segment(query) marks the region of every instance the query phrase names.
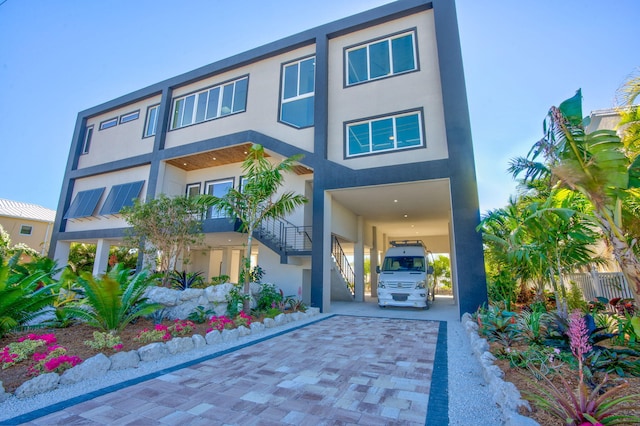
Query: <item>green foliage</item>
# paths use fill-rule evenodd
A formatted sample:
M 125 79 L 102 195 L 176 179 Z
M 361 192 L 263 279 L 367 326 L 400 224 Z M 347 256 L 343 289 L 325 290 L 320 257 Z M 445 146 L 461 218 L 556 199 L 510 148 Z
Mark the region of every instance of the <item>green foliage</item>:
M 10 343 L 7 347 L 3 348 L 5 353 L 11 356 L 2 357 L 2 369 L 8 368 L 26 359 L 33 354 L 34 354 L 37 349 L 45 345 L 45 341 L 38 339 L 26 339 L 22 341 Z
M 202 221 L 208 207 L 200 201 L 200 197 L 190 197 L 180 196 L 171 198 L 161 193 L 160 197 L 142 202 L 136 199 L 133 206 L 124 208 L 121 213 L 125 219 L 132 227 L 128 232 L 128 242 L 135 247 L 145 246 L 145 254 L 154 260 L 159 252 L 159 262 L 158 269 L 164 271 L 162 285 L 167 286 L 169 282 L 171 271 L 176 269 L 175 265 L 176 259 L 182 258 L 184 262 L 188 261 L 188 247 L 199 244 L 204 239 L 201 231 Z
M 516 322 L 516 313 L 504 310 L 496 306 L 491 306 L 487 309 L 482 309 L 477 312 L 476 317 L 479 327 L 479 332 L 485 336 L 488 340 L 497 342 L 505 347 L 509 347 L 520 338 Z
M 217 276 L 211 277 L 211 285 L 217 285 L 229 282 L 230 278 L 228 275 L 219 275 L 221 276 Z
M 118 265 L 98 279 L 87 273 L 82 273 L 78 280 L 84 291 L 85 297 L 84 303 L 78 306 L 69 307 L 68 310 L 76 317 L 86 321 L 90 325 L 104 331 L 112 331 L 119 332 L 136 318 L 153 313 L 163 305 L 148 303 L 143 295 L 150 282 L 147 278 L 146 270 L 132 277 L 129 270 Z
M 243 309 L 244 301 L 250 301 L 250 295 L 243 292 L 243 284 L 235 284 L 230 290 L 226 297 L 227 303 L 227 315 L 230 317 L 234 317 Z
M 44 282 L 49 278 L 49 273 L 45 271 L 35 271 L 31 274 L 18 265 L 20 253 L 16 253 L 6 264 L 0 256 L 0 337 L 14 330 L 39 327 L 35 323 L 44 314 L 43 309 L 53 304 L 58 286 L 56 282 L 48 283 Z
M 594 371 L 609 373 L 615 373 L 622 378 L 627 375 L 636 376 L 640 376 L 640 363 L 638 359 L 640 352 L 630 351 L 625 349 L 609 348 L 594 348 L 585 362 L 592 375 Z
M 521 337 L 531 344 L 535 344 L 537 345 L 541 344 L 546 332 L 546 323 L 549 319 L 549 315 L 544 311 L 539 311 L 534 310 L 530 311 L 522 311 L 517 317 L 517 327 L 521 333 Z
M 587 303 L 584 299 L 582 292 L 578 284 L 574 281 L 570 281 L 569 291 L 567 295 L 567 303 L 569 311 L 574 311 L 572 310 L 578 309 L 582 311 L 587 311 Z
M 535 378 L 539 380 L 544 376 L 556 373 L 561 366 L 567 362 L 572 355 L 544 345 L 532 344 L 522 351 L 514 348 L 508 348 L 496 354 L 496 358 L 507 359 L 512 367 L 527 369 L 532 373 Z
M 171 288 L 178 290 L 185 290 L 191 288 L 202 288 L 204 284 L 202 277 L 203 273 L 201 272 L 191 272 L 189 273 L 185 271 L 180 272 L 176 271 L 172 271 L 170 278 Z
M 90 347 L 90 348 L 98 350 L 103 349 L 110 349 L 117 350 L 117 347 L 123 343 L 120 337 L 112 332 L 103 332 L 93 331 L 93 339 L 91 340 L 84 341 L 84 344 Z
M 246 276 L 246 269 L 243 268 L 240 273 L 239 280 L 242 284 L 247 280 L 249 282 L 256 283 L 260 284 L 263 277 L 265 273 L 264 269 L 257 265 L 252 268 L 247 277 Z
M 199 324 L 202 324 L 208 321 L 208 319 L 216 314 L 214 310 L 207 309 L 203 306 L 199 305 L 188 315 L 187 319 Z
M 278 190 L 284 183 L 284 173 L 292 171 L 295 163 L 301 159 L 302 155 L 295 155 L 286 159 L 275 165 L 270 162 L 262 146 L 254 143 L 242 165 L 244 179 L 244 183 L 241 189 L 231 188 L 222 198 L 211 195 L 204 195 L 198 200 L 203 206 L 215 208 L 234 220 L 239 220 L 241 224 L 241 230 L 247 233 L 246 256 L 243 270 L 251 270 L 251 258 L 253 234 L 265 219 L 274 219 L 283 218 L 308 201 L 304 196 L 289 191 L 281 193 L 276 197 Z M 250 294 L 249 274 L 244 274 L 244 283 L 243 290 L 245 297 L 243 305 L 243 309 L 246 314 L 250 314 L 249 292 Z
M 285 301 L 281 290 L 277 289 L 275 285 L 269 283 L 261 284 L 261 288 L 257 300 L 257 310 L 263 311 L 280 306 L 281 303 Z
M 83 272 L 91 273 L 95 262 L 96 247 L 94 244 L 80 243 L 74 243 L 76 242 L 70 244 L 70 250 L 68 258 L 68 264 L 77 275 Z

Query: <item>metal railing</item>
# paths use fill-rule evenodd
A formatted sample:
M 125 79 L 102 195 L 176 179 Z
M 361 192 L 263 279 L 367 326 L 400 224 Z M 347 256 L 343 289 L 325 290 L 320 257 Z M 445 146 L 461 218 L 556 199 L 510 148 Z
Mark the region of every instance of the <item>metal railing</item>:
M 311 226 L 297 226 L 283 219 L 265 218 L 261 223 L 256 233 L 258 237 L 264 240 L 268 240 L 282 251 L 287 252 L 291 252 L 310 251 L 312 247 L 311 232 Z
M 331 252 L 334 259 L 339 269 L 341 274 L 345 280 L 350 291 L 353 296 L 355 293 L 355 274 L 340 244 L 337 237 L 333 236 L 332 241 L 332 248 Z

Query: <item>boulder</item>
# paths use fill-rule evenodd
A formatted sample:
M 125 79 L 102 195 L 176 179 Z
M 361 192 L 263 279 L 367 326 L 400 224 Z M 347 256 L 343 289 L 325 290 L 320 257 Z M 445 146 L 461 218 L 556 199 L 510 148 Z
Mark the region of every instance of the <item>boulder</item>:
M 217 330 L 213 330 L 209 332 L 208 332 L 205 337 L 206 343 L 209 345 L 213 345 L 221 342 L 222 340 L 221 333 Z
M 64 385 L 77 383 L 86 380 L 103 376 L 109 369 L 111 365 L 110 359 L 102 353 L 100 353 L 67 370 L 60 376 L 60 384 Z
M 264 318 L 263 323 L 265 328 L 270 328 L 275 327 L 275 320 L 271 318 Z
M 238 337 L 241 337 L 246 336 L 251 334 L 251 330 L 248 328 L 244 326 L 239 326 L 237 329 L 238 333 Z
M 159 359 L 163 358 L 169 355 L 169 351 L 165 343 L 156 342 L 139 348 L 137 351 L 140 357 L 141 361 L 155 361 Z
M 252 334 L 253 333 L 257 333 L 261 332 L 265 330 L 265 326 L 263 323 L 259 322 L 252 322 L 250 326 Z
M 46 373 L 38 376 L 25 382 L 16 389 L 15 396 L 19 398 L 26 398 L 55 389 L 57 387 L 61 377 L 56 373 Z
M 130 368 L 137 368 L 140 361 L 140 357 L 137 351 L 133 350 L 131 351 L 123 352 L 119 352 L 109 357 L 111 361 L 111 370 L 120 370 Z
M 0 381 L 0 403 L 4 401 L 8 398 L 10 394 L 6 393 L 2 383 L 2 381 Z
M 166 346 L 170 354 L 173 354 L 190 351 L 190 350 L 194 349 L 194 343 L 191 337 L 175 337 L 167 342 Z
M 231 342 L 237 340 L 239 336 L 239 332 L 238 329 L 224 329 L 221 334 L 223 343 L 224 342 Z
M 197 349 L 204 347 L 207 343 L 205 339 L 202 335 L 198 334 L 194 334 L 191 338 L 193 340 L 194 348 Z

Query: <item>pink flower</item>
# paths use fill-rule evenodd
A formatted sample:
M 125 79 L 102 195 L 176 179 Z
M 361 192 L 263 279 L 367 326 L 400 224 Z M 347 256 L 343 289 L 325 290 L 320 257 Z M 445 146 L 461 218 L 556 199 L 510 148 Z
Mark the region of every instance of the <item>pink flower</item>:
M 592 348 L 588 341 L 588 331 L 585 319 L 579 310 L 575 310 L 569 317 L 569 328 L 567 332 L 570 339 L 570 344 L 572 352 L 579 360 L 583 360 L 583 355 L 589 352 Z
M 123 348 L 123 344 L 121 343 L 115 345 L 111 348 L 115 351 L 119 351 Z

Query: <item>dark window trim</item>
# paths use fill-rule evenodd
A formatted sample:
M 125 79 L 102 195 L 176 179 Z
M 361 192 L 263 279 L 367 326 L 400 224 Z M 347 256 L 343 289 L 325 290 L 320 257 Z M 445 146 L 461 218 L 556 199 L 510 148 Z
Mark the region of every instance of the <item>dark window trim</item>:
M 155 128 L 154 133 L 150 134 L 151 135 L 146 135 L 146 132 L 149 122 L 148 123 L 149 117 L 149 111 L 153 108 L 158 108 L 158 112 L 159 112 L 160 103 L 159 103 L 148 106 L 147 108 L 144 127 L 143 128 L 142 135 L 142 139 L 155 137 L 155 136 L 157 132 L 157 127 L 159 118 L 157 112 L 156 115 L 156 124 Z
M 343 89 L 344 89 L 372 82 L 384 80 L 390 78 L 413 73 L 420 71 L 420 64 L 419 49 L 417 33 L 417 27 L 414 27 L 383 36 L 374 38 L 366 41 L 343 47 Z M 367 80 L 351 84 L 348 83 L 348 76 L 347 67 L 348 63 L 347 56 L 347 51 L 357 47 L 372 44 L 378 41 L 394 38 L 394 37 L 406 33 L 412 33 L 414 42 L 416 66 L 415 69 L 372 79 Z
M 103 121 L 99 124 L 99 131 L 106 130 L 110 128 L 112 128 L 118 125 L 118 118 L 117 116 Z M 109 122 L 114 122 L 114 124 L 107 127 L 102 127 L 107 123 L 111 123 Z
M 174 131 L 209 122 L 235 115 L 247 112 L 249 103 L 249 96 L 250 76 L 248 73 L 236 78 L 226 80 L 226 81 L 216 84 L 181 95 L 180 96 L 172 97 L 169 119 L 169 123 L 167 132 Z M 247 97 L 244 110 L 230 113 L 209 119 L 207 119 L 197 123 L 192 123 L 184 126 L 173 128 L 171 127 L 173 119 L 173 115 L 175 112 L 175 106 L 176 100 L 185 98 L 191 95 L 207 91 L 217 87 L 222 87 L 229 83 L 239 81 L 245 78 L 247 79 Z
M 83 141 L 81 149 L 81 155 L 83 155 L 88 154 L 90 150 L 91 140 L 93 135 L 94 125 L 90 125 L 90 126 L 85 127 L 85 132 L 83 137 Z
M 280 79 L 278 95 L 278 99 L 277 122 L 282 124 L 293 128 L 299 130 L 309 128 L 315 126 L 315 116 L 313 125 L 299 127 L 287 122 L 281 120 L 282 106 L 282 93 L 284 86 L 283 87 L 284 69 L 286 66 L 297 62 L 301 62 L 307 59 L 318 56 L 314 53 L 302 57 L 285 62 L 281 63 L 280 70 Z M 314 93 L 313 97 L 315 98 L 316 94 L 316 88 L 315 73 L 314 76 Z
M 199 188 L 198 189 L 198 193 L 199 195 L 203 193 L 201 192 L 202 188 L 202 183 L 200 182 L 196 182 L 192 183 L 188 183 L 186 186 L 185 192 L 185 196 L 188 196 L 189 194 L 189 189 L 195 187 Z
M 211 184 L 215 184 L 216 182 L 220 182 L 220 183 L 224 182 L 231 181 L 231 189 L 235 188 L 235 184 L 236 184 L 235 180 L 235 176 L 230 176 L 232 177 L 223 178 L 208 180 L 204 182 L 203 193 L 204 194 L 208 194 L 208 185 Z M 212 218 L 212 211 L 213 207 L 209 207 L 209 209 L 207 209 L 206 215 L 206 219 L 221 219 L 219 218 Z M 229 218 L 225 216 L 224 216 L 221 218 Z
M 139 119 L 140 112 L 140 108 L 138 110 L 127 113 L 120 115 L 119 120 L 119 124 L 124 124 Z M 135 116 L 135 118 L 130 118 L 128 117 L 133 117 L 131 116 Z
M 343 122 L 343 160 L 349 160 L 366 157 L 403 152 L 418 149 L 426 149 L 427 147 L 425 129 L 426 131 L 424 109 L 423 107 L 419 107 L 386 114 L 381 114 L 373 116 L 351 120 Z M 348 156 L 348 126 L 351 124 L 365 122 L 370 122 L 379 119 L 396 117 L 400 115 L 408 115 L 413 112 L 418 112 L 420 116 L 420 122 L 422 142 L 421 145 L 405 148 L 382 151 L 373 152 L 362 154 Z

